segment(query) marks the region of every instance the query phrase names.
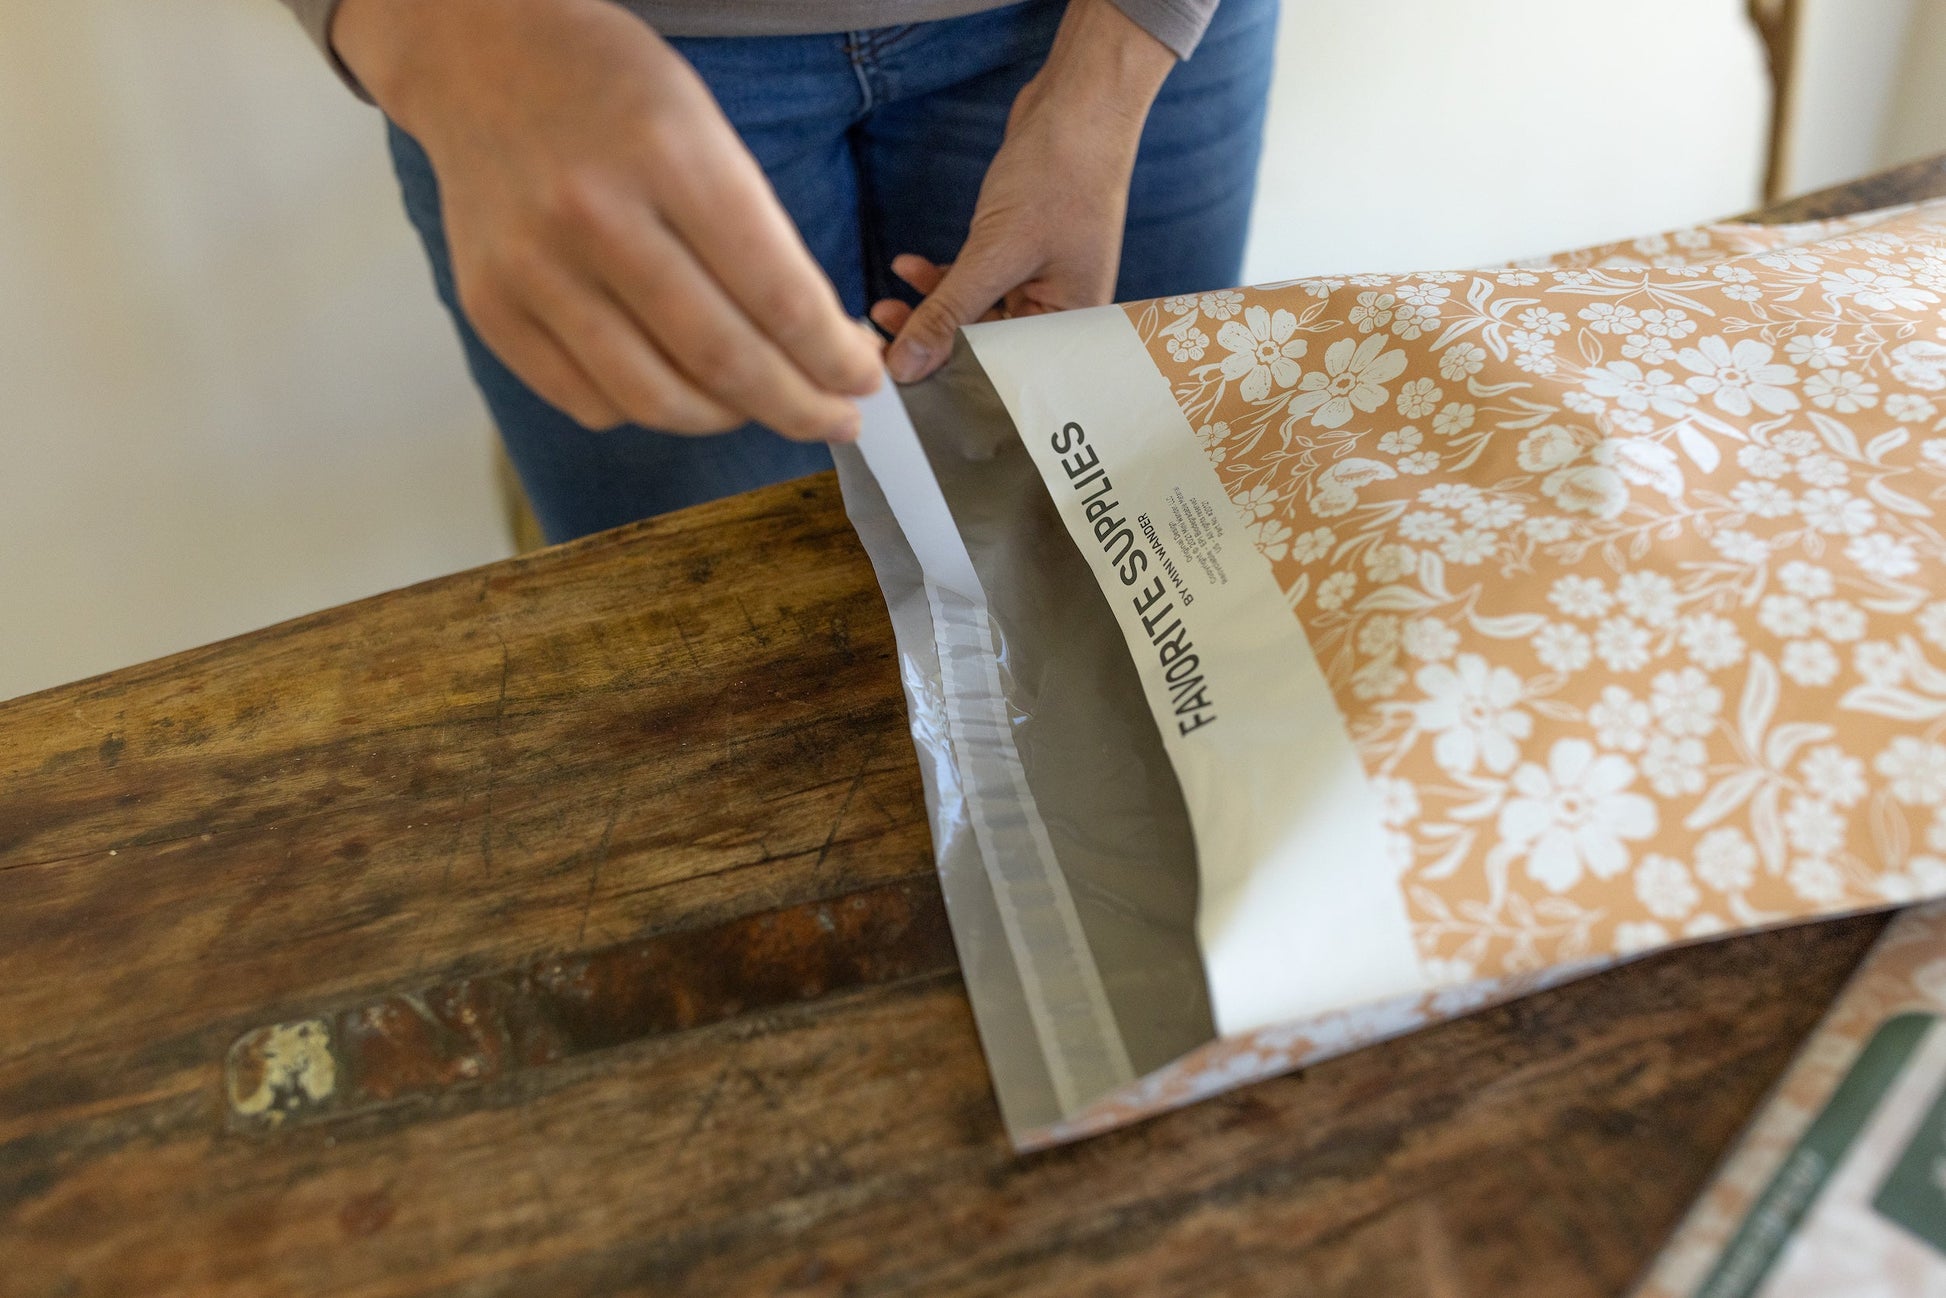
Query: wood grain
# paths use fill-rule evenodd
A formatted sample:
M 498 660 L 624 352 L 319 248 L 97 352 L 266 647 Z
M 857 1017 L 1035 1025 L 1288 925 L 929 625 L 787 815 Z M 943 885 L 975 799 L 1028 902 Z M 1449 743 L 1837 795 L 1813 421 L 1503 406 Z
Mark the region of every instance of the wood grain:
M 351 605 L 155 663 L 0 705 L 0 1294 L 28 1296 L 791 1294 L 850 1295 L 1338 1294 L 1573 1298 L 1621 1293 L 1870 940 L 1877 921 L 1844 921 L 1675 952 L 1076 1146 L 1018 1159 L 1007 1149 L 943 924 L 889 626 L 829 476 L 772 489 Z M 324 1056 L 270 1051 L 272 1028 L 327 1024 Z M 278 1121 L 235 1108 L 276 1074 Z

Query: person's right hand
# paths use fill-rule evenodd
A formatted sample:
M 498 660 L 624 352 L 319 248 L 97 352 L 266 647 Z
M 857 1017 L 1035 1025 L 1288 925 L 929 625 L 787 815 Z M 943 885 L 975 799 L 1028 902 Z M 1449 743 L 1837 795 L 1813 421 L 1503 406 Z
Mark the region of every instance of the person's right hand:
M 879 341 L 847 315 L 753 159 L 687 62 L 639 20 L 607 0 L 343 0 L 332 28 L 334 49 L 386 112 L 427 150 L 435 168 L 459 301 L 483 341 L 532 389 L 590 429 L 632 422 L 677 433 L 715 433 L 754 419 L 796 440 L 850 440 L 859 418 L 851 399 L 876 389 L 881 372 Z

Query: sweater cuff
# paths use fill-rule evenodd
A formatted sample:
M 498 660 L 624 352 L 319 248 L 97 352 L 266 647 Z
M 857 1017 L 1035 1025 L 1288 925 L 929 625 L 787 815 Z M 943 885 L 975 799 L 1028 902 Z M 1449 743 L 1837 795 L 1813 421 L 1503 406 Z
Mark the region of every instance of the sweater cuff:
M 1182 59 L 1189 59 L 1210 21 L 1219 0 L 1110 0 L 1126 16 Z M 308 0 L 294 0 L 301 5 Z
M 338 56 L 329 39 L 331 21 L 342 0 L 283 0 L 323 53 L 336 74 L 357 97 L 368 103 L 374 102 L 356 77 Z

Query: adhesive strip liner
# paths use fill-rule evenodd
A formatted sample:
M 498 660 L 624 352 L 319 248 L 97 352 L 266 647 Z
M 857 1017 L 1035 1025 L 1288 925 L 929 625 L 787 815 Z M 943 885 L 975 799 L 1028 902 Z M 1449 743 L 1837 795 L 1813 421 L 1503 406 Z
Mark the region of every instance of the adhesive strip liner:
M 1213 1037 L 1194 934 L 1195 868 L 1186 815 L 1113 620 L 1069 542 L 1009 421 L 964 345 L 952 364 L 929 383 L 905 390 L 903 407 L 868 406 L 858 449 L 837 455 L 848 508 L 889 598 L 927 791 L 942 879 L 969 989 L 1006 1120 L 1018 1143 Z M 913 555 L 913 536 L 939 570 L 952 573 L 969 547 L 971 540 L 972 593 L 932 580 Z M 882 483 L 899 496 L 901 518 L 893 519 Z

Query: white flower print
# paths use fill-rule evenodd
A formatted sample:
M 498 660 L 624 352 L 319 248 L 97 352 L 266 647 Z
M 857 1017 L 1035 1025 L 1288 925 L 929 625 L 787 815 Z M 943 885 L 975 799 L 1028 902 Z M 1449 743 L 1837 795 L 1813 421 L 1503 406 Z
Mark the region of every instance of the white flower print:
M 1888 780 L 1891 793 L 1898 801 L 1912 805 L 1937 806 L 1946 801 L 1946 748 L 1936 743 L 1910 736 L 1898 736 L 1874 759 L 1873 768 Z
M 1516 500 L 1495 496 L 1483 496 L 1463 507 L 1462 514 L 1464 521 L 1483 528 L 1497 528 L 1510 526 L 1520 520 L 1525 514 L 1525 507 Z
M 1551 623 L 1536 635 L 1533 642 L 1536 655 L 1542 665 L 1552 671 L 1567 673 L 1578 671 L 1587 666 L 1592 658 L 1591 642 L 1586 634 L 1569 623 Z
M 1613 469 L 1600 465 L 1589 464 L 1572 466 L 1557 470 L 1546 477 L 1541 484 L 1542 493 L 1563 510 L 1573 513 L 1586 513 L 1603 522 L 1618 516 L 1628 504 L 1628 489 L 1623 477 Z
M 1776 415 L 1799 407 L 1800 401 L 1787 387 L 1797 381 L 1797 371 L 1791 366 L 1773 363 L 1774 348 L 1750 338 L 1739 341 L 1733 347 L 1720 336 L 1701 337 L 1696 346 L 1678 352 L 1677 362 L 1692 373 L 1686 385 L 1700 395 L 1711 397 L 1718 410 L 1738 416 L 1749 416 L 1754 406 Z
M 1571 575 L 1559 578 L 1552 584 L 1548 597 L 1550 603 L 1570 617 L 1593 618 L 1603 615 L 1613 606 L 1614 600 L 1601 581 L 1595 578 Z
M 1418 542 L 1437 542 L 1452 534 L 1456 526 L 1448 514 L 1424 510 L 1415 510 L 1402 517 L 1398 526 L 1398 533 L 1403 540 Z
M 1802 457 L 1795 466 L 1796 476 L 1810 486 L 1827 488 L 1841 486 L 1849 481 L 1850 472 L 1842 463 L 1828 455 L 1816 454 Z
M 1621 350 L 1622 357 L 1653 366 L 1663 365 L 1673 360 L 1676 348 L 1668 338 L 1641 334 L 1629 335 Z
M 1856 538 L 1846 546 L 1845 555 L 1863 571 L 1882 578 L 1896 579 L 1908 576 L 1917 571 L 1918 564 L 1915 552 L 1911 544 L 1882 532 L 1877 532 Z
M 1641 328 L 1642 320 L 1639 314 L 1626 306 L 1598 301 L 1578 311 L 1579 317 L 1588 322 L 1587 327 L 1597 333 L 1621 335 L 1636 332 Z
M 1796 595 L 1774 594 L 1765 597 L 1759 605 L 1758 620 L 1764 628 L 1781 639 L 1808 635 L 1816 625 L 1810 604 Z
M 1522 469 L 1532 473 L 1549 473 L 1574 461 L 1584 449 L 1584 444 L 1573 431 L 1560 425 L 1544 424 L 1527 433 L 1523 438 L 1517 451 L 1517 462 Z
M 1439 455 L 1429 450 L 1422 450 L 1402 457 L 1398 463 L 1399 472 L 1410 475 L 1419 475 L 1431 472 L 1439 466 Z
M 1523 529 L 1535 542 L 1548 543 L 1567 539 L 1573 533 L 1573 526 L 1568 520 L 1556 517 L 1527 518 L 1523 524 Z
M 1358 294 L 1356 302 L 1346 317 L 1361 333 L 1369 333 L 1376 329 L 1383 328 L 1390 323 L 1397 299 L 1390 293 L 1382 294 L 1369 291 Z
M 1794 363 L 1816 369 L 1826 369 L 1844 365 L 1849 358 L 1846 348 L 1835 343 L 1830 331 L 1814 335 L 1799 335 L 1790 339 L 1786 346 L 1786 357 Z
M 1600 753 L 1585 741 L 1565 738 L 1552 745 L 1546 767 L 1525 763 L 1513 776 L 1514 793 L 1497 818 L 1500 834 L 1509 847 L 1525 853 L 1527 874 L 1555 893 L 1567 891 L 1588 874 L 1600 879 L 1613 878 L 1629 865 L 1627 842 L 1645 839 L 1655 832 L 1658 819 L 1654 802 L 1628 789 L 1635 779 L 1635 769 L 1627 758 Z
M 1676 381 L 1674 375 L 1667 370 L 1653 369 L 1645 372 L 1632 361 L 1610 361 L 1602 369 L 1591 369 L 1585 374 L 1583 386 L 1593 395 L 1613 401 L 1625 410 L 1636 411 L 1652 410 L 1667 416 L 1682 416 L 1687 406 L 1698 401 L 1693 382 L 1687 386 Z
M 1415 340 L 1438 326 L 1439 308 L 1434 305 L 1405 305 L 1398 308 L 1392 323 L 1392 332 L 1403 341 Z
M 1273 379 L 1279 387 L 1289 387 L 1299 381 L 1301 371 L 1296 361 L 1307 353 L 1307 341 L 1293 337 L 1297 320 L 1288 310 L 1278 309 L 1274 315 L 1258 305 L 1247 308 L 1241 323 L 1231 319 L 1218 331 L 1217 340 L 1231 353 L 1221 361 L 1221 372 L 1226 381 L 1239 382 L 1239 391 L 1246 401 L 1259 402 L 1269 396 Z
M 1401 386 L 1396 404 L 1400 414 L 1407 419 L 1423 418 L 1433 414 L 1443 391 L 1428 377 L 1409 381 Z
M 1780 668 L 1784 675 L 1799 685 L 1811 688 L 1827 687 L 1835 678 L 1839 669 L 1839 663 L 1835 652 L 1827 642 L 1819 639 L 1803 639 L 1789 642 L 1784 648 L 1780 661 Z
M 1695 332 L 1697 325 L 1683 309 L 1661 309 L 1651 308 L 1641 312 L 1643 332 L 1652 336 L 1682 339 Z
M 1308 564 L 1325 555 L 1335 543 L 1335 535 L 1330 527 L 1319 527 L 1301 534 L 1292 543 L 1291 556 L 1296 562 Z
M 1518 743 L 1532 734 L 1532 717 L 1517 707 L 1523 692 L 1519 677 L 1505 667 L 1492 667 L 1478 654 L 1462 654 L 1451 667 L 1438 663 L 1419 669 L 1413 680 L 1427 698 L 1415 706 L 1416 725 L 1436 735 L 1432 753 L 1441 767 L 1457 774 L 1469 773 L 1483 763 L 1488 771 L 1504 774 L 1518 759 Z
M 1697 614 L 1683 618 L 1680 624 L 1679 641 L 1692 662 L 1706 671 L 1722 670 L 1742 661 L 1747 648 L 1734 623 L 1715 614 Z
M 1803 429 L 1789 429 L 1773 435 L 1771 441 L 1772 447 L 1784 455 L 1798 457 L 1805 456 L 1817 451 L 1821 445 L 1815 434 Z
M 1421 805 L 1415 786 L 1408 780 L 1380 777 L 1372 780 L 1373 790 L 1378 795 L 1383 823 L 1394 827 L 1407 824 L 1419 815 Z
M 1895 687 L 1903 683 L 1906 672 L 1906 663 L 1903 655 L 1896 646 L 1882 642 L 1868 642 L 1859 646 L 1854 653 L 1854 670 L 1866 685 L 1886 687 Z
M 1618 925 L 1616 931 L 1615 948 L 1618 955 L 1631 955 L 1660 948 L 1669 944 L 1671 940 L 1669 932 L 1662 924 L 1652 921 L 1628 921 Z
M 1382 584 L 1394 582 L 1414 571 L 1417 566 L 1417 554 L 1411 547 L 1398 544 L 1387 544 L 1373 547 L 1368 553 L 1366 559 L 1367 573 L 1373 581 Z
M 1705 736 L 1714 728 L 1722 706 L 1723 692 L 1711 684 L 1707 674 L 1693 667 L 1657 674 L 1651 686 L 1651 708 L 1662 731 L 1675 736 Z
M 1318 586 L 1315 597 L 1318 607 L 1327 610 L 1334 610 L 1342 606 L 1355 588 L 1356 578 L 1352 573 L 1340 571 L 1327 576 Z
M 1674 621 L 1679 609 L 1677 593 L 1673 582 L 1660 572 L 1634 571 L 1623 575 L 1617 582 L 1616 594 L 1621 607 L 1631 616 L 1651 627 L 1664 626 Z
M 1288 555 L 1292 534 L 1289 525 L 1280 519 L 1274 518 L 1256 519 L 1251 525 L 1254 542 L 1267 559 L 1273 562 L 1281 561 Z
M 1773 481 L 1759 479 L 1737 483 L 1731 492 L 1731 500 L 1740 509 L 1757 518 L 1776 518 L 1787 517 L 1797 512 L 1797 497 Z
M 1875 886 L 1880 896 L 1890 902 L 1901 904 L 1934 898 L 1946 893 L 1946 861 L 1932 856 L 1919 855 L 1909 858 L 1905 869 L 1899 873 L 1883 875 L 1877 880 Z
M 1196 361 L 1203 359 L 1209 340 L 1208 336 L 1201 330 L 1192 327 L 1181 334 L 1172 336 L 1168 340 L 1167 347 L 1172 358 L 1180 362 Z
M 1782 823 L 1789 841 L 1795 849 L 1808 855 L 1825 855 L 1837 851 L 1844 842 L 1846 820 L 1824 799 L 1799 795 L 1794 797 L 1782 818 Z
M 1831 595 L 1835 589 L 1829 570 L 1800 560 L 1792 560 L 1781 567 L 1778 574 L 1779 584 L 1788 592 L 1808 600 L 1822 599 Z
M 1423 617 L 1407 622 L 1401 633 L 1401 645 L 1407 655 L 1422 662 L 1443 662 L 1453 657 L 1459 642 L 1458 633 L 1439 618 Z
M 1837 806 L 1848 807 L 1858 802 L 1865 794 L 1863 763 L 1834 745 L 1823 745 L 1810 750 L 1801 761 L 1799 769 L 1807 786 L 1816 790 Z
M 1438 436 L 1450 438 L 1464 434 L 1472 427 L 1476 417 L 1475 407 L 1469 404 L 1453 402 L 1444 406 L 1433 419 L 1433 430 Z
M 1532 307 L 1522 312 L 1518 318 L 1519 327 L 1525 331 L 1550 336 L 1555 336 L 1566 332 L 1569 326 L 1566 316 L 1561 312 L 1541 307 Z
M 1879 385 L 1869 382 L 1861 375 L 1850 371 L 1822 370 L 1805 379 L 1803 392 L 1816 406 L 1843 414 L 1853 413 L 1878 405 Z
M 1884 412 L 1899 422 L 1916 423 L 1933 420 L 1938 414 L 1937 406 L 1930 400 L 1907 392 L 1895 392 L 1885 397 Z
M 1871 503 L 1844 490 L 1823 488 L 1809 491 L 1799 500 L 1799 513 L 1812 528 L 1825 534 L 1858 536 L 1871 530 L 1876 517 Z
M 1369 413 L 1378 409 L 1388 397 L 1384 385 L 1399 375 L 1406 365 L 1405 355 L 1400 351 L 1385 352 L 1385 339 L 1376 335 L 1359 343 L 1347 338 L 1332 344 L 1325 354 L 1323 372 L 1313 371 L 1303 376 L 1301 394 L 1292 400 L 1290 408 L 1293 417 L 1309 413 L 1315 425 L 1327 428 L 1341 427 L 1351 419 L 1354 409 Z
M 1411 306 L 1439 308 L 1450 296 L 1450 289 L 1441 286 L 1434 281 L 1442 276 L 1421 276 L 1418 282 L 1409 282 L 1399 287 L 1398 294 L 1401 301 Z
M 1725 932 L 1728 927 L 1725 921 L 1713 913 L 1704 913 L 1694 917 L 1683 926 L 1683 935 L 1688 938 L 1697 939 L 1712 937 Z
M 1352 682 L 1353 696 L 1360 699 L 1378 699 L 1390 697 L 1403 687 L 1407 679 L 1405 671 L 1387 659 L 1369 663 L 1353 675 Z M 1411 843 L 1410 838 L 1403 838 L 1403 844 L 1409 850 Z
M 1603 620 L 1597 627 L 1595 633 L 1595 651 L 1609 670 L 1618 672 L 1639 670 L 1650 662 L 1650 633 L 1628 617 L 1616 616 Z
M 1445 509 L 1460 509 L 1479 497 L 1479 489 L 1464 483 L 1446 482 L 1423 489 L 1417 498 L 1429 507 Z
M 1740 467 L 1755 477 L 1769 479 L 1780 478 L 1790 470 L 1791 464 L 1787 456 L 1773 447 L 1747 445 L 1739 449 L 1738 460 Z
M 1476 374 L 1485 366 L 1486 352 L 1473 343 L 1459 342 L 1449 346 L 1440 356 L 1440 376 L 1446 380 L 1457 382 Z
M 1865 632 L 1865 616 L 1857 606 L 1843 600 L 1827 599 L 1818 602 L 1813 609 L 1818 631 L 1833 642 L 1848 642 L 1859 639 Z
M 1707 750 L 1700 740 L 1693 738 L 1677 738 L 1662 733 L 1652 736 L 1641 759 L 1641 770 L 1654 790 L 1663 797 L 1676 797 L 1700 792 L 1704 784 L 1703 768 Z
M 1824 292 L 1834 303 L 1849 298 L 1866 310 L 1882 312 L 1917 309 L 1940 301 L 1936 294 L 1917 286 L 1903 276 L 1875 272 L 1860 266 L 1826 273 L 1822 281 Z
M 1727 894 L 1739 893 L 1749 888 L 1754 880 L 1758 858 L 1755 848 L 1743 831 L 1733 826 L 1724 826 L 1708 831 L 1697 843 L 1695 854 L 1695 873 L 1706 885 L 1719 892 Z
M 1594 731 L 1598 743 L 1605 748 L 1628 753 L 1640 752 L 1647 745 L 1651 723 L 1651 712 L 1648 704 L 1636 698 L 1624 687 L 1610 685 L 1603 688 L 1600 698 L 1589 710 L 1588 721 Z
M 1946 648 L 1946 603 L 1936 601 L 1927 605 L 1920 611 L 1918 623 L 1921 634 L 1924 638 L 1937 647 Z
M 1360 652 L 1372 656 L 1388 655 L 1397 647 L 1400 637 L 1400 620 L 1396 616 L 1380 614 L 1367 618 L 1360 628 L 1355 641 Z
M 1165 311 L 1177 316 L 1194 313 L 1197 309 L 1197 296 L 1193 295 L 1177 295 L 1168 297 L 1163 300 L 1162 306 Z
M 1678 920 L 1690 915 L 1700 900 L 1700 893 L 1691 879 L 1688 867 L 1672 857 L 1655 854 L 1646 857 L 1635 867 L 1634 876 L 1637 897 L 1649 912 L 1661 919 Z
M 1244 293 L 1236 290 L 1220 290 L 1202 293 L 1198 301 L 1202 313 L 1217 321 L 1227 321 L 1243 309 Z
M 1450 535 L 1441 542 L 1440 553 L 1448 563 L 1461 566 L 1469 566 L 1482 563 L 1492 556 L 1496 543 L 1495 535 L 1491 532 L 1475 528 L 1469 528 Z
M 1418 449 L 1422 440 L 1422 435 L 1416 427 L 1409 425 L 1386 433 L 1379 439 L 1378 448 L 1382 453 L 1395 455 L 1404 454 Z
M 1840 899 L 1844 893 L 1842 876 L 1832 862 L 1816 857 L 1807 857 L 1794 860 L 1787 876 L 1787 882 L 1800 898 L 1815 905 L 1828 905 Z

